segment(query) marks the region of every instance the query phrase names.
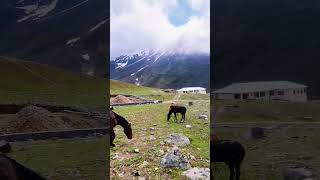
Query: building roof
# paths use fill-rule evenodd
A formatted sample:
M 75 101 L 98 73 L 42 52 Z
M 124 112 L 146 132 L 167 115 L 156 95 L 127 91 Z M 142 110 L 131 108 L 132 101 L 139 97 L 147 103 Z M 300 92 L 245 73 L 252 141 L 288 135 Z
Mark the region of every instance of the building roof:
M 207 90 L 205 88 L 199 87 L 184 87 L 186 88 L 182 88 L 176 91 L 185 91 L 198 90 Z
M 215 93 L 245 93 L 249 92 L 266 91 L 282 89 L 292 89 L 305 88 L 308 86 L 292 82 L 286 81 L 260 81 L 262 82 L 257 82 L 239 83 L 235 83 L 218 90 L 212 92 Z

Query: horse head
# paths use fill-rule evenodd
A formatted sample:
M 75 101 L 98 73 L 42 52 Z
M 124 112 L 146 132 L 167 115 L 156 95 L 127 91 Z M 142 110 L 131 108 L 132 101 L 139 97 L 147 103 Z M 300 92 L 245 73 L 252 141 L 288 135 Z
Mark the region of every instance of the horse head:
M 125 125 L 124 128 L 124 132 L 126 135 L 128 139 L 132 139 L 132 135 L 133 137 L 132 132 L 131 123 L 129 123 Z

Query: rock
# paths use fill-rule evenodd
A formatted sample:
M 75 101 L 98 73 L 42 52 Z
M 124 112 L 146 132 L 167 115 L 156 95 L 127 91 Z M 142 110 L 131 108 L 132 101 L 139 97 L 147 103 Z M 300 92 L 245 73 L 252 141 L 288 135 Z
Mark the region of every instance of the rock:
M 165 154 L 165 155 L 162 159 L 160 164 L 162 167 L 169 168 L 176 168 L 174 167 L 181 169 L 187 169 L 191 168 L 191 167 L 188 161 L 182 154 L 177 146 L 174 146 L 169 152 Z
M 255 127 L 251 129 L 251 136 L 254 138 L 258 138 L 256 139 L 261 138 L 265 137 L 265 129 L 260 127 Z
M 290 167 L 286 169 L 284 173 L 284 180 L 302 180 L 304 179 L 313 177 L 313 173 L 309 170 L 303 167 Z
M 147 131 L 147 129 L 145 128 L 140 129 L 143 131 Z
M 190 125 L 186 125 L 186 128 L 191 128 L 193 126 Z
M 153 126 L 157 126 L 157 124 L 153 124 Z
M 204 114 L 200 114 L 198 117 L 198 119 L 208 120 L 206 119 L 208 119 L 208 115 Z
M 11 151 L 11 146 L 9 142 L 2 140 L 0 142 L 0 152 L 5 153 L 7 153 Z
M 136 153 L 139 153 L 139 149 L 134 149 L 135 154 Z
M 155 130 L 155 128 L 151 127 L 150 130 Z
M 193 102 L 188 102 L 188 105 L 191 106 L 193 105 Z
M 150 135 L 150 140 L 152 141 L 156 140 L 156 137 L 152 135 L 151 137 Z
M 184 134 L 179 134 L 173 133 L 172 135 L 171 133 L 165 141 L 166 143 L 175 145 L 180 146 L 185 146 L 190 144 L 190 142 L 189 138 L 183 135 Z
M 193 168 L 183 172 L 182 175 L 187 177 L 186 178 L 186 179 L 193 180 L 210 180 L 210 169 L 208 168 Z

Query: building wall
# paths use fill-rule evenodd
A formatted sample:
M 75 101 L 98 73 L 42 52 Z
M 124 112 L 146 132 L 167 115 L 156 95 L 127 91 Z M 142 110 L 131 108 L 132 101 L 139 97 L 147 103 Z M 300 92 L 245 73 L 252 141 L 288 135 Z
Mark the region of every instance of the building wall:
M 307 100 L 307 93 L 305 89 L 287 89 L 285 90 L 274 90 L 274 95 L 270 96 L 270 91 L 255 92 L 247 93 L 239 93 L 238 96 L 239 100 L 241 100 L 245 99 L 245 96 L 247 96 L 247 99 L 250 100 L 267 100 L 265 101 L 274 100 L 282 100 L 294 102 L 306 102 Z M 214 98 L 217 99 L 232 100 L 236 99 L 236 95 L 234 94 L 216 93 L 218 94 L 214 94 Z M 259 97 L 256 96 L 257 92 L 259 95 Z M 283 95 L 279 94 L 279 93 L 283 92 Z M 263 94 L 264 92 L 264 96 L 262 96 Z
M 206 90 L 191 90 L 187 91 L 177 91 L 178 93 L 183 94 L 196 93 L 202 94 L 206 94 Z

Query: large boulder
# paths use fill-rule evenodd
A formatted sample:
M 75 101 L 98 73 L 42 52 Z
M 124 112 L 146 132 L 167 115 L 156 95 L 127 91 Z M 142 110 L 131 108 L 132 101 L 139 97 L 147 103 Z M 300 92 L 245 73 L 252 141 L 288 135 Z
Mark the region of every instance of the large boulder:
M 304 180 L 308 178 L 311 178 L 315 175 L 311 172 L 312 171 L 304 167 L 289 167 L 285 170 L 284 175 L 284 180 Z
M 3 153 L 7 153 L 11 151 L 11 146 L 9 142 L 2 140 L 0 142 L 0 152 Z
M 191 180 L 210 180 L 210 169 L 208 168 L 193 168 L 183 172 L 182 175 L 186 177 L 186 179 Z
M 190 144 L 190 142 L 189 138 L 183 135 L 184 134 L 179 134 L 173 133 L 172 135 L 171 133 L 165 141 L 166 143 L 179 146 L 185 146 Z
M 165 155 L 161 161 L 160 165 L 163 167 L 168 168 L 172 168 L 187 169 L 191 168 L 191 167 L 186 157 L 182 155 L 181 151 L 180 150 L 177 146 L 174 146 L 169 152 L 165 154 Z

